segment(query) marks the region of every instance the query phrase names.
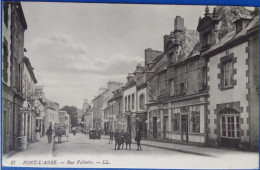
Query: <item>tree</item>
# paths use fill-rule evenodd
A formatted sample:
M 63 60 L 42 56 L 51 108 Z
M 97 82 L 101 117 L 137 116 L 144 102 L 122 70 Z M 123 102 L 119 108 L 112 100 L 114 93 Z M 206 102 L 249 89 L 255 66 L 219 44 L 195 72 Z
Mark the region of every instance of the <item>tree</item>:
M 59 110 L 66 111 L 67 111 L 67 112 L 70 116 L 71 122 L 71 126 L 74 126 L 72 127 L 77 126 L 78 126 L 77 119 L 77 107 L 73 106 L 65 106 Z

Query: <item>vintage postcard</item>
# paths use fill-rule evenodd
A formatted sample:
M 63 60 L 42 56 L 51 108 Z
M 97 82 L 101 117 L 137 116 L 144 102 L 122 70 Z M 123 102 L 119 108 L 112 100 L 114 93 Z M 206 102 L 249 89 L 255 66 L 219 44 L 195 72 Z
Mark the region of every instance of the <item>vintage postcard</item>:
M 2 143 L 2 167 L 105 168 L 194 169 L 259 169 L 259 7 L 231 6 L 126 4 L 43 2 L 2 1 Z

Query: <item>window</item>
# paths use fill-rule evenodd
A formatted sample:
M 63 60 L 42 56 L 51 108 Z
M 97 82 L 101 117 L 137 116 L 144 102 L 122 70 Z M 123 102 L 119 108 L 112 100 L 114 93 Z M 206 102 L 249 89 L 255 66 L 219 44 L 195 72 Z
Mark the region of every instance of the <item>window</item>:
M 140 110 L 144 110 L 144 103 L 145 105 L 144 100 L 144 94 L 141 94 L 139 97 L 139 108 Z
M 236 81 L 234 79 L 234 75 L 236 72 L 234 70 L 234 65 L 232 65 L 236 62 L 236 58 L 234 57 L 234 53 L 232 53 L 225 56 L 220 59 L 220 77 L 220 82 L 219 86 L 221 90 L 223 90 L 233 88 L 236 83 Z
M 127 111 L 127 97 L 125 97 L 125 111 Z
M 7 44 L 5 43 L 3 43 L 3 79 L 7 84 L 8 80 L 8 53 Z
M 200 113 L 195 111 L 192 111 L 192 132 L 196 132 L 199 133 L 200 131 Z
M 233 77 L 233 72 L 232 74 L 233 70 L 232 61 L 228 61 L 228 62 L 223 63 L 223 83 L 224 87 L 228 87 L 232 85 Z
M 240 131 L 239 133 L 240 127 L 239 115 L 237 111 L 233 109 L 226 109 L 221 112 L 221 135 L 222 137 L 233 138 L 239 138 L 240 136 Z
M 172 109 L 172 116 L 171 114 L 172 118 L 172 131 L 177 132 L 175 131 L 180 131 L 180 109 Z
M 185 94 L 185 84 L 184 83 L 180 83 L 180 94 Z
M 132 95 L 132 108 L 134 111 L 135 107 L 135 97 L 134 99 L 135 95 L 133 93 Z
M 130 111 L 130 94 L 128 97 L 128 111 Z
M 174 82 L 173 79 L 170 83 L 171 91 L 170 89 L 170 94 L 173 95 L 174 95 L 174 90 L 175 90 L 174 86 Z
M 6 26 L 7 28 L 8 26 L 8 7 L 9 7 L 7 2 L 5 2 L 3 3 L 4 13 L 4 22 Z
M 119 101 L 118 106 L 118 113 L 120 114 L 121 107 L 121 103 Z
M 167 80 L 166 75 L 167 77 L 166 73 L 161 74 L 158 78 L 159 80 L 159 88 L 158 86 L 159 90 L 159 94 L 161 95 L 166 93 L 167 91 Z

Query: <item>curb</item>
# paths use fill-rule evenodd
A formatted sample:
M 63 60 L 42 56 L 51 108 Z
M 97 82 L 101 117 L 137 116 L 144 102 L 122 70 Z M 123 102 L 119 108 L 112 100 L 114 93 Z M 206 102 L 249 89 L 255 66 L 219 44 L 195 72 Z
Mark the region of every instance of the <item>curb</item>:
M 52 154 L 54 146 L 54 141 L 52 141 L 49 151 L 48 156 L 49 160 L 52 156 Z
M 140 144 L 146 146 L 153 147 L 161 149 L 172 150 L 170 151 L 175 151 L 183 153 L 191 154 L 196 155 L 208 157 L 214 157 L 214 156 L 207 154 L 195 152 L 189 151 L 178 149 L 170 148 L 166 147 L 158 146 L 147 144 Z M 133 142 L 133 144 L 136 144 L 136 142 Z
M 195 152 L 191 151 L 189 151 L 178 149 L 171 148 L 160 146 L 153 145 L 147 144 L 140 144 L 146 146 L 153 147 L 161 149 L 164 149 L 168 150 L 175 151 L 183 153 L 191 154 L 196 155 L 208 157 L 215 157 L 213 156 L 208 154 Z M 101 138 L 105 139 L 109 139 L 107 136 L 107 138 L 104 136 Z M 136 142 L 131 142 L 134 144 L 136 144 Z
M 15 150 L 13 151 L 8 152 L 10 153 L 4 154 L 1 156 L 3 157 L 1 158 L 6 159 L 12 156 L 13 155 L 19 151 Z

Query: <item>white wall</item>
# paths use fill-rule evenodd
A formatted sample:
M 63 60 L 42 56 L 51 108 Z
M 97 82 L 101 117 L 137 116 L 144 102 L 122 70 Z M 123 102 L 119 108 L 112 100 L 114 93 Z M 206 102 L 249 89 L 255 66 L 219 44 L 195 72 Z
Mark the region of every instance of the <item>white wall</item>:
M 142 94 L 144 94 L 144 104 L 147 104 L 147 99 L 146 88 L 144 88 L 142 89 L 137 91 L 137 106 L 136 104 L 137 111 L 143 111 L 147 109 L 146 105 L 144 106 L 144 110 L 140 110 L 139 105 L 140 101 L 139 101 L 141 93 Z
M 136 86 L 134 86 L 126 90 L 124 90 L 123 95 L 123 101 L 122 99 L 123 103 L 123 113 L 125 113 L 125 97 L 127 97 L 127 101 L 128 99 L 129 94 L 130 96 L 130 109 L 132 112 L 136 112 L 136 103 L 137 105 L 136 98 L 136 93 L 137 95 L 136 90 Z M 132 94 L 134 94 L 135 99 L 134 103 L 135 102 L 134 104 L 135 106 L 133 110 L 132 108 Z M 128 101 L 127 102 L 128 105 Z M 128 106 L 127 107 L 128 109 Z
M 246 86 L 248 79 L 246 76 L 246 71 L 248 70 L 248 66 L 246 64 L 246 59 L 248 58 L 248 54 L 246 52 L 246 48 L 249 44 L 247 42 L 233 48 L 229 49 L 229 54 L 234 53 L 234 55 L 237 59 L 237 63 L 234 63 L 234 68 L 237 69 L 237 74 L 234 75 L 234 80 L 237 80 L 237 84 L 235 85 L 233 89 L 223 90 L 218 89 L 218 84 L 220 84 L 220 79 L 217 77 L 220 72 L 220 68 L 217 67 L 220 62 L 220 58 L 226 56 L 226 52 L 225 51 L 214 56 L 210 58 L 208 64 L 209 70 L 208 75 L 210 78 L 208 84 L 210 88 L 209 92 L 210 96 L 209 99 L 210 105 L 207 107 L 210 111 L 210 115 L 208 115 L 208 119 L 210 119 L 209 127 L 210 131 L 209 136 L 212 139 L 216 139 L 218 135 L 214 134 L 214 129 L 217 129 L 216 124 L 214 124 L 214 119 L 216 119 L 216 114 L 213 114 L 217 104 L 233 102 L 240 101 L 240 107 L 243 107 L 243 113 L 240 113 L 240 117 L 244 119 L 244 124 L 241 124 L 241 129 L 245 130 L 244 136 L 240 136 L 242 141 L 249 141 L 249 138 L 246 133 L 249 128 L 249 126 L 247 123 L 248 114 L 247 110 L 248 102 L 246 99 L 246 95 L 248 94 L 248 90 Z

